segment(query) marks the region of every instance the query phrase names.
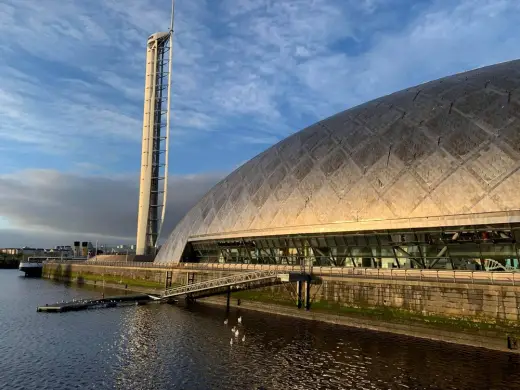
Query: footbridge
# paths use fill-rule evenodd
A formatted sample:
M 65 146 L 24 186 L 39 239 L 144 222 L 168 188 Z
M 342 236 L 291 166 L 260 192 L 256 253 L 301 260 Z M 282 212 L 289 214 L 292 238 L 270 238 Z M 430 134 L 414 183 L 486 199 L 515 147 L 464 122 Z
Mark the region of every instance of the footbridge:
M 184 296 L 191 298 L 199 298 L 226 293 L 233 287 L 244 289 L 256 288 L 280 283 L 283 281 L 288 281 L 288 274 L 280 274 L 275 270 L 260 270 L 256 271 L 239 273 L 220 278 L 212 279 L 200 282 L 189 284 L 174 288 L 166 289 L 159 299 L 165 300 L 177 297 Z

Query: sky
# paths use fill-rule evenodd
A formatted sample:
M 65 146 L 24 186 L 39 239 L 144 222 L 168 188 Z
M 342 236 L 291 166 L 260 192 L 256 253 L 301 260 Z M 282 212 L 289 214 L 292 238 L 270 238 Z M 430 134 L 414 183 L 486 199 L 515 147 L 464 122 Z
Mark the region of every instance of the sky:
M 372 99 L 414 85 L 451 74 L 520 57 L 520 0 L 176 0 L 172 98 L 172 126 L 170 152 L 170 189 L 164 233 L 168 233 L 196 201 L 219 180 L 257 154 L 291 134 L 319 120 Z M 0 247 L 68 245 L 74 240 L 97 240 L 110 245 L 135 242 L 144 85 L 144 71 L 147 36 L 169 28 L 170 0 L 0 0 Z

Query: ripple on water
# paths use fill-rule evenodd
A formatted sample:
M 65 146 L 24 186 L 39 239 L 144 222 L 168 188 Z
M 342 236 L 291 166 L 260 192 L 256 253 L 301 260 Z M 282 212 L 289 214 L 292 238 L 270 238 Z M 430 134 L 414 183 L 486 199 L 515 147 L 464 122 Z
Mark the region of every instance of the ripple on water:
M 0 384 L 8 384 L 8 389 L 160 389 L 165 388 L 198 389 L 356 389 L 457 389 L 520 388 L 520 366 L 516 357 L 486 351 L 395 336 L 245 311 L 241 311 L 245 323 L 239 327 L 240 337 L 236 340 L 229 331 L 237 322 L 238 312 L 225 313 L 223 309 L 198 305 L 186 308 L 164 305 L 154 305 L 51 315 L 35 312 L 35 307 L 40 304 L 87 296 L 97 297 L 101 292 L 69 288 L 43 280 L 17 278 L 16 272 L 0 272 L 0 284 L 3 288 L 0 300 Z M 30 367 L 29 375 L 20 367 Z M 223 325 L 224 318 L 229 318 L 229 325 Z M 230 347 L 229 340 L 233 337 L 234 343 Z M 244 333 L 247 341 L 241 342 Z

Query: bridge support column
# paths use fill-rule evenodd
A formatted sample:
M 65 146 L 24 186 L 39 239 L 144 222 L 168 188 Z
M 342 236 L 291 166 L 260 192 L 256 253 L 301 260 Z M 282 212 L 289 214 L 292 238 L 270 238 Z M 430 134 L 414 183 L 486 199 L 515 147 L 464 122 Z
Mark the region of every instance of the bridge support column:
M 165 289 L 171 288 L 172 286 L 172 276 L 173 272 L 172 271 L 168 271 L 166 272 Z
M 227 299 L 226 310 L 229 311 L 230 307 L 231 288 L 231 286 L 227 286 Z
M 306 310 L 310 310 L 311 300 L 311 275 L 299 275 L 299 280 L 296 281 L 297 305 L 300 310 L 304 306 Z
M 311 288 L 311 279 L 309 275 L 307 275 L 307 279 L 305 282 L 305 308 L 306 310 L 310 310 L 311 302 L 311 296 L 310 292 Z

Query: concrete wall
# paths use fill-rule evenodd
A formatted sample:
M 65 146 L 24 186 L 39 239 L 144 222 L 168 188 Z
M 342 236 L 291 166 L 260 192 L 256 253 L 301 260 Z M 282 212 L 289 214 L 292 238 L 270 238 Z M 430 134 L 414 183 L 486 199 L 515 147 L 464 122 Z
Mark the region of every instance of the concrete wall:
M 454 319 L 460 319 L 493 324 L 502 322 L 511 324 L 520 320 L 520 287 L 515 286 L 447 283 L 395 280 L 382 280 L 368 279 L 323 277 L 320 284 L 312 285 L 311 294 L 314 308 L 347 309 L 359 309 L 359 313 L 366 309 L 388 309 L 423 316 L 439 316 Z M 250 292 L 251 300 L 271 300 L 280 302 L 284 300 L 294 300 L 294 293 L 289 289 L 283 286 L 271 286 L 257 292 Z M 248 299 L 247 293 L 242 297 Z
M 515 321 L 519 320 L 520 287 L 510 286 L 467 284 L 460 284 L 408 281 L 390 281 L 328 278 L 324 278 L 321 288 L 317 295 L 317 301 L 333 302 L 352 307 L 388 307 L 398 309 L 402 309 L 424 315 L 437 315 L 463 317 L 493 321 L 502 320 Z
M 43 277 L 66 282 L 96 284 L 103 280 L 108 283 L 121 285 L 121 287 L 127 286 L 137 290 L 141 288 L 151 288 L 159 291 L 165 289 L 167 274 L 167 270 L 163 269 L 139 267 L 132 267 L 130 262 L 128 266 L 122 267 L 105 266 L 88 264 L 65 264 L 67 263 L 55 264 L 44 264 Z M 203 271 L 189 271 L 195 274 L 194 282 L 197 282 L 220 277 L 230 274 L 229 272 Z M 187 283 L 188 272 L 184 270 L 180 270 L 172 269 L 172 285 L 182 285 Z

